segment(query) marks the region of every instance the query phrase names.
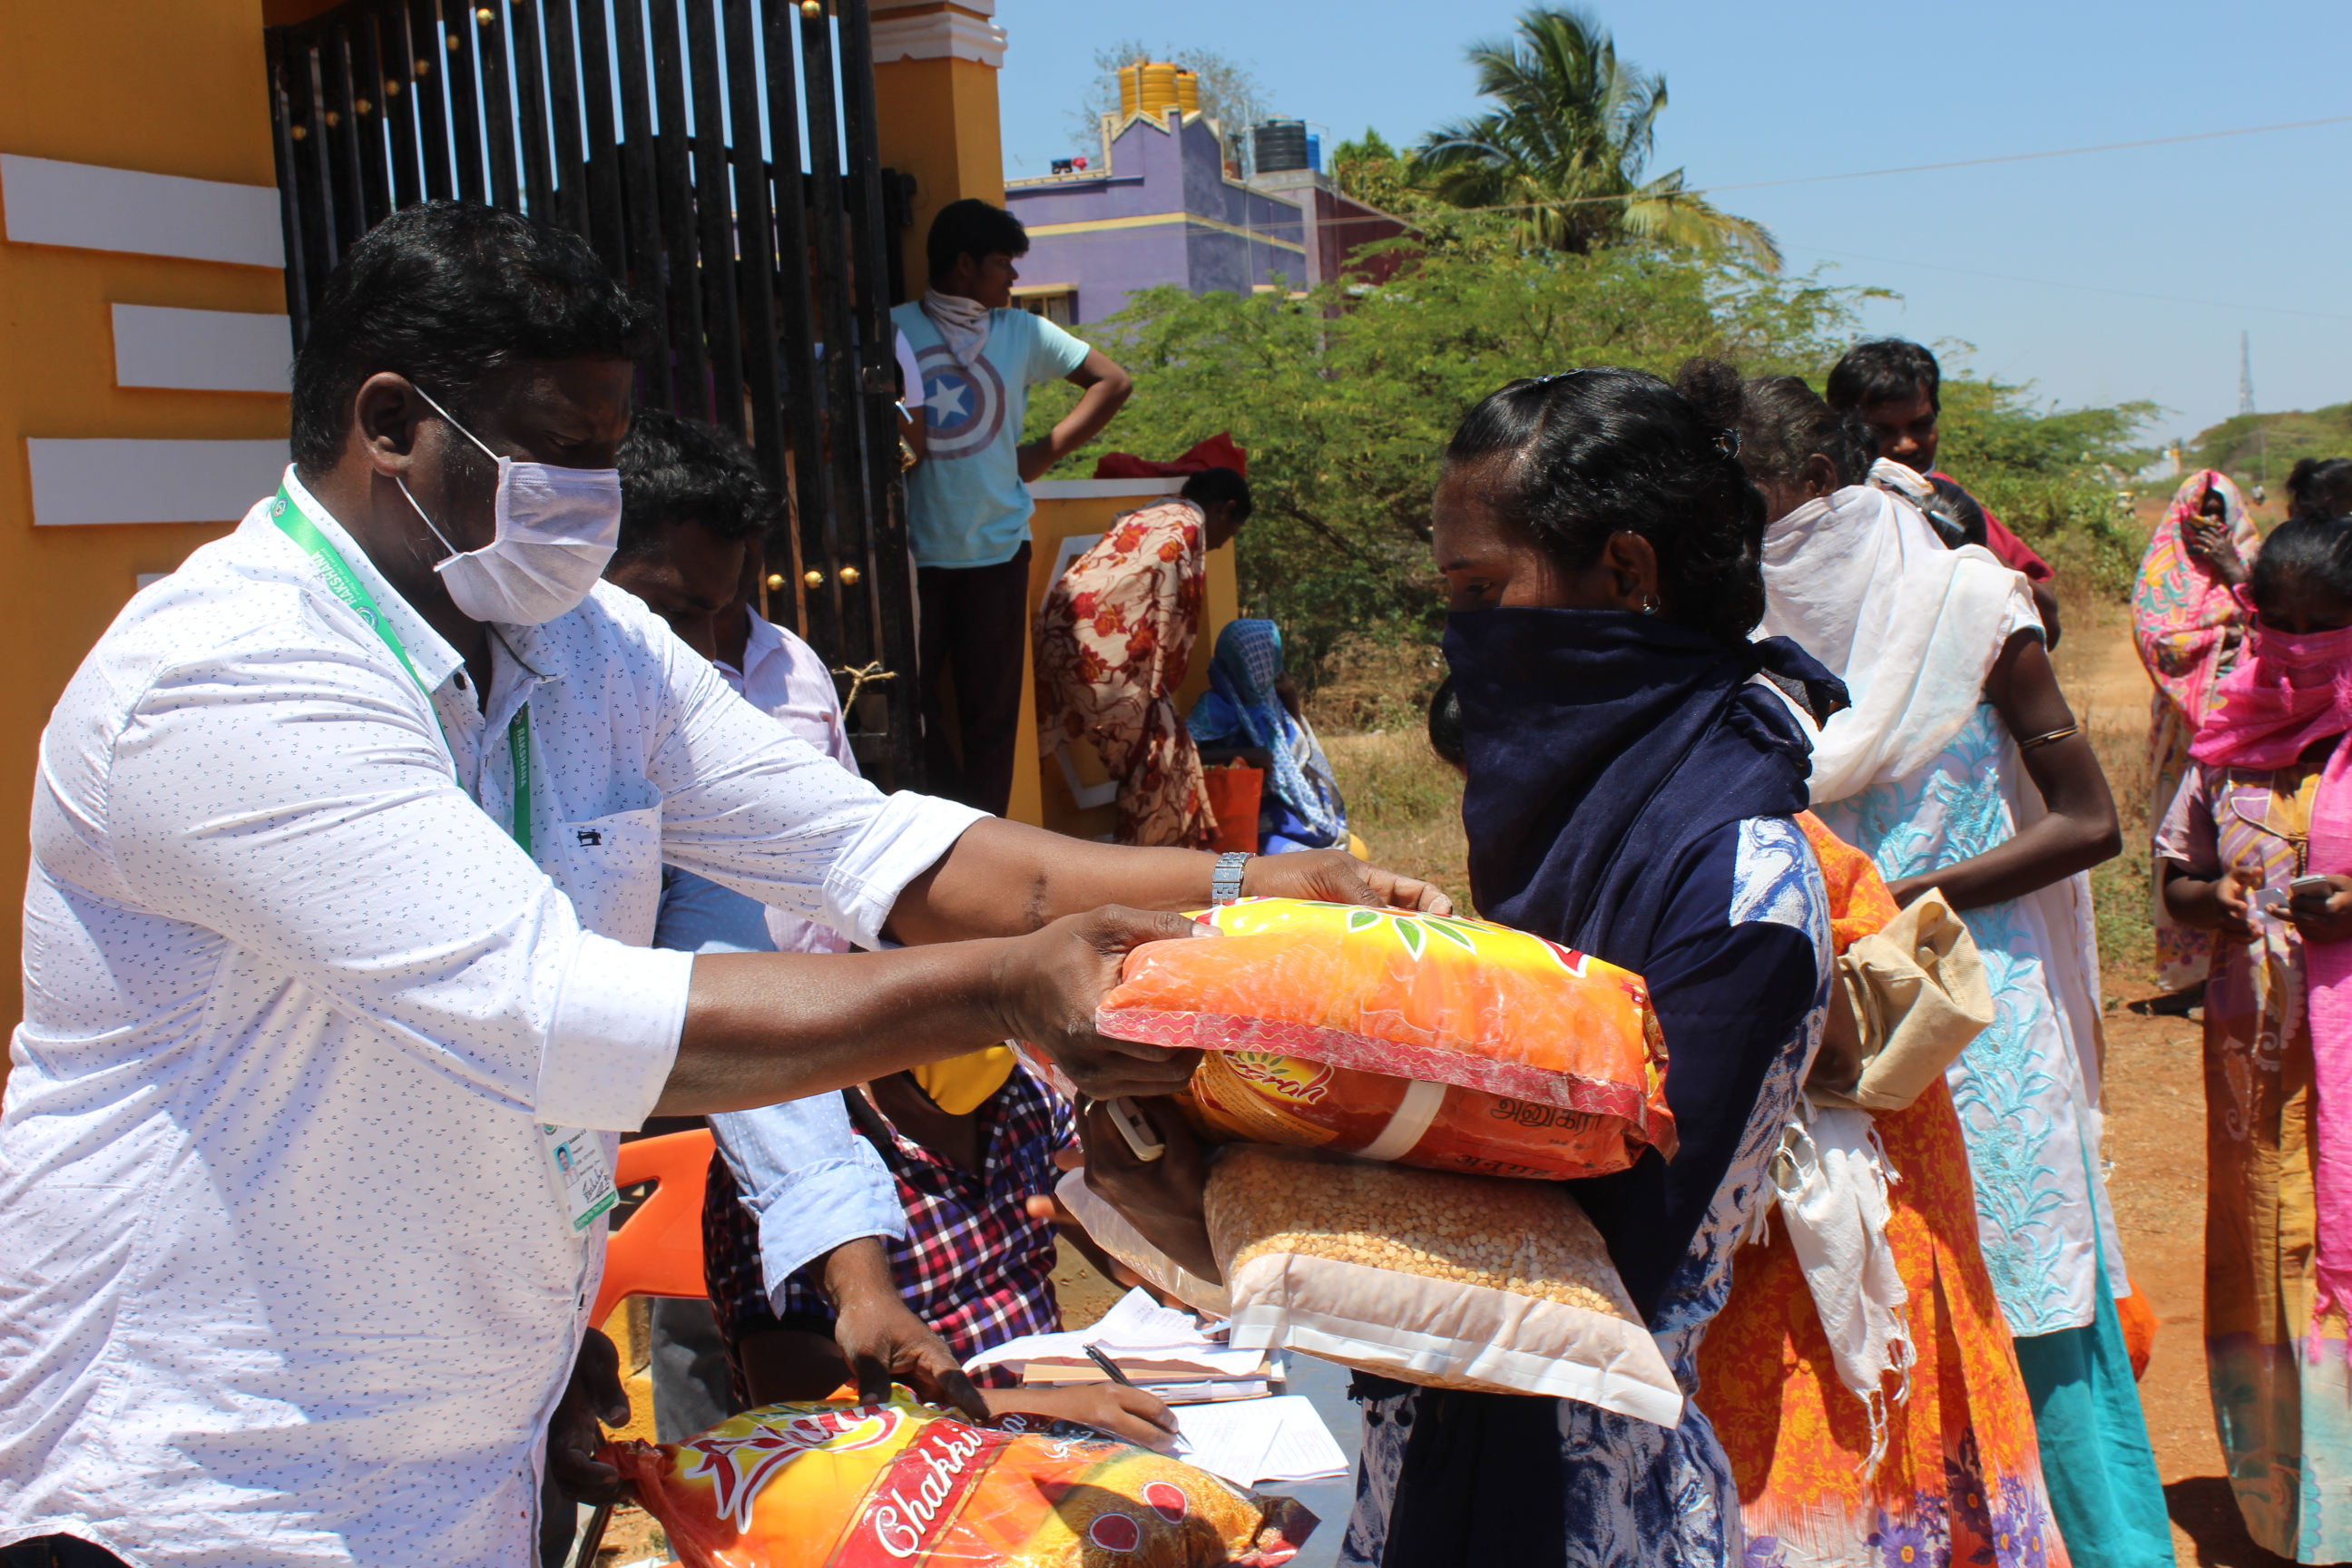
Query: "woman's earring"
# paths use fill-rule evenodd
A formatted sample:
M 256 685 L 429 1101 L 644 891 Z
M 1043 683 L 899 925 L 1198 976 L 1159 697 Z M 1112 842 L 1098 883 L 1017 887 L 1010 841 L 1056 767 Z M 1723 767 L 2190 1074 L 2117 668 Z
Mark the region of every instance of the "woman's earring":
M 1658 603 L 1654 597 L 1645 595 L 1640 608 L 1640 613 L 1648 616 L 1654 616 L 1658 609 Z

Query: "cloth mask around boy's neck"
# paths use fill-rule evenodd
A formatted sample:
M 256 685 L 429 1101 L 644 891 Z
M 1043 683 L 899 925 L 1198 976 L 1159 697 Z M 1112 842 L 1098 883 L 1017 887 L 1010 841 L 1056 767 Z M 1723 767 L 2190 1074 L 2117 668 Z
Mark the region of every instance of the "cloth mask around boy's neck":
M 1009 1046 L 1000 1045 L 916 1067 L 912 1071 L 918 1086 L 945 1112 L 955 1117 L 971 1114 L 1006 1082 L 1015 1067 L 1015 1054 Z
M 478 621 L 530 626 L 549 622 L 578 606 L 589 595 L 614 552 L 623 510 L 618 469 L 570 468 L 498 455 L 418 387 L 418 394 L 446 422 L 492 458 L 498 467 L 494 541 L 474 552 L 458 552 L 401 480 L 396 481 L 434 537 L 453 552 L 435 565 L 457 609 Z
M 993 318 L 990 308 L 968 297 L 947 294 L 934 288 L 927 290 L 919 308 L 936 327 L 950 355 L 967 370 L 978 363 L 989 339 Z

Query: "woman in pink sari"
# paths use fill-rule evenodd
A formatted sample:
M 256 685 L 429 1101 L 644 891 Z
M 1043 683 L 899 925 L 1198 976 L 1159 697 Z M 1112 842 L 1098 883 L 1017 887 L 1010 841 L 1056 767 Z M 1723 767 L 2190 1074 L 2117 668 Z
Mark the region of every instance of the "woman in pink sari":
M 2247 616 L 2231 592 L 2245 582 L 2260 542 L 2238 488 L 2220 471 L 2202 470 L 2183 480 L 2144 556 L 2132 600 L 2134 640 L 2153 683 L 2149 745 L 2153 784 L 2148 820 L 2152 833 L 2163 824 L 2187 767 L 2189 744 L 2217 698 L 2221 679 L 2236 663 Z M 2211 948 L 2210 933 L 2177 925 L 2164 907 L 2159 864 L 2153 878 L 2158 983 L 2169 991 L 2189 990 L 2206 980 Z
M 2352 746 L 2342 742 L 2352 725 L 2352 520 L 2295 516 L 2272 534 L 2253 569 L 2245 658 L 2225 679 L 2189 753 L 2193 760 L 2158 838 L 2164 899 L 2181 925 L 2213 933 L 2213 965 L 2205 1002 L 2208 1194 L 2204 1323 L 2211 1401 L 2232 1490 L 2252 1539 L 2270 1551 L 2306 1564 L 2352 1560 L 2352 1382 L 2347 1374 L 2346 1310 L 2352 1306 Z

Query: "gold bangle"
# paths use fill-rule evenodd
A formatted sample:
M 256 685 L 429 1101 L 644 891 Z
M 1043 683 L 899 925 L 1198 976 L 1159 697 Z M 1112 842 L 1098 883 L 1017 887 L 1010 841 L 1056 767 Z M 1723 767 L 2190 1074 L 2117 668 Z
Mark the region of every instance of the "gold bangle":
M 2069 725 L 2018 742 L 2021 752 L 2057 742 L 2079 733 L 2079 725 Z

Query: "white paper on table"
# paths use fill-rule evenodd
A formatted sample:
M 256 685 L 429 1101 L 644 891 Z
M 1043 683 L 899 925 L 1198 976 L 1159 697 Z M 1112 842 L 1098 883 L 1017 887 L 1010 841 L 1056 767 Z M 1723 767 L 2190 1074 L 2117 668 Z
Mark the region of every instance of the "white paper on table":
M 980 1352 L 965 1363 L 967 1372 L 997 1365 L 1044 1362 L 1075 1369 L 1095 1369 L 1086 1347 L 1096 1344 L 1139 1382 L 1180 1373 L 1230 1378 L 1255 1374 L 1265 1358 L 1262 1349 L 1233 1350 L 1221 1340 L 1202 1331 L 1190 1313 L 1160 1308 L 1145 1291 L 1131 1290 L 1096 1326 L 1084 1330 L 1021 1336 Z
M 1181 1436 L 1175 1456 L 1244 1488 L 1265 1481 L 1301 1481 L 1344 1476 L 1349 1468 L 1343 1452 L 1309 1400 L 1299 1394 L 1178 1407 L 1174 1411 Z
M 1086 1333 L 1094 1336 L 1092 1342 L 1108 1346 L 1154 1346 L 1208 1341 L 1192 1313 L 1160 1306 L 1149 1293 L 1139 1288 L 1131 1289 Z

